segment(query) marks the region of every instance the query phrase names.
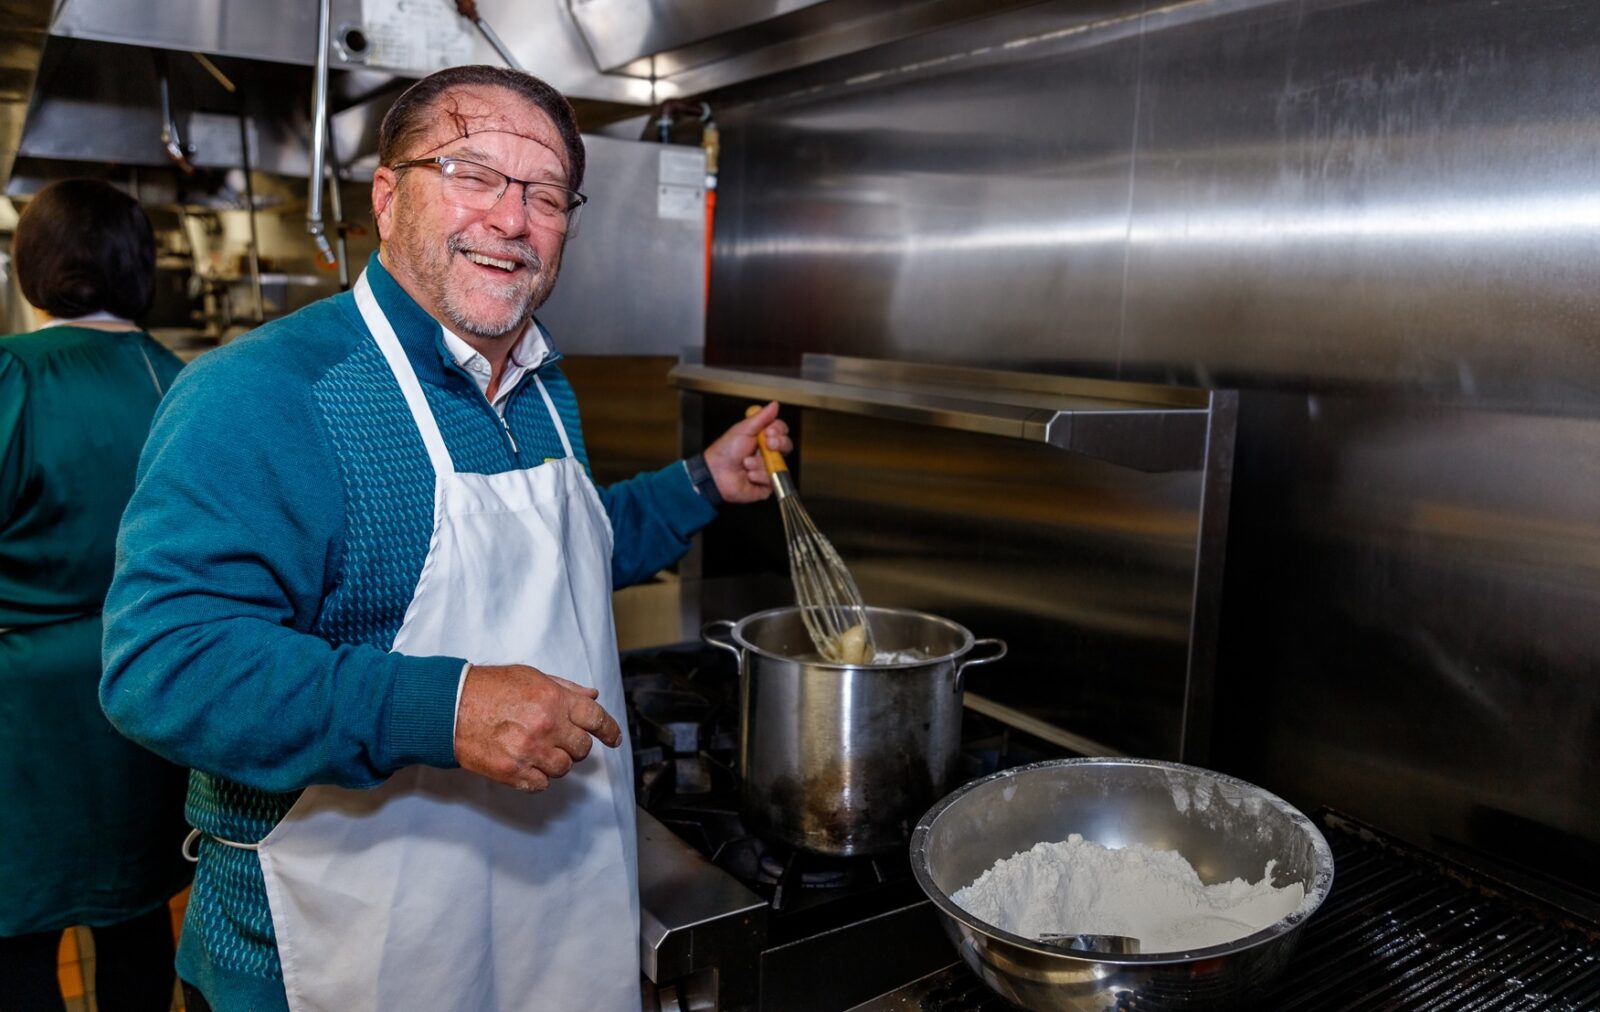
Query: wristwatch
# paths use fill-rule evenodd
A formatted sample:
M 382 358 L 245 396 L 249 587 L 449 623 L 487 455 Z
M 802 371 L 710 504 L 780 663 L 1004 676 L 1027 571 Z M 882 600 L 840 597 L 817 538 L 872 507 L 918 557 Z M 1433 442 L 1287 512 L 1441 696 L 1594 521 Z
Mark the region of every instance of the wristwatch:
M 713 507 L 720 507 L 724 501 L 706 462 L 703 454 L 696 454 L 685 460 L 685 466 L 692 484 L 698 494 Z

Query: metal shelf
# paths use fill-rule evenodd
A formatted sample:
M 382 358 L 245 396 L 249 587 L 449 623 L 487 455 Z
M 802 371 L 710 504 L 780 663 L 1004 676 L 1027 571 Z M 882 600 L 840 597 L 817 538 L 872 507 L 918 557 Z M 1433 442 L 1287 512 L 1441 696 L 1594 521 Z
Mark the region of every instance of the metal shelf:
M 849 413 L 1036 442 L 1149 473 L 1204 469 L 1215 398 L 1231 392 L 959 367 L 807 354 L 797 370 L 733 369 L 682 363 L 669 373 L 670 383 L 687 391 Z

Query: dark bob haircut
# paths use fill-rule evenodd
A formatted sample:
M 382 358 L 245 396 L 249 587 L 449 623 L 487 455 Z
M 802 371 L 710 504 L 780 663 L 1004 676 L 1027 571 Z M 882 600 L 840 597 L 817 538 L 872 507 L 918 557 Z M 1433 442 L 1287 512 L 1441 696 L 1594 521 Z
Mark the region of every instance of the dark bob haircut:
M 552 86 L 532 75 L 502 67 L 483 65 L 468 65 L 443 69 L 419 80 L 404 91 L 389 108 L 381 123 L 378 142 L 379 164 L 388 166 L 407 157 L 409 148 L 431 125 L 435 114 L 453 115 L 453 110 L 436 109 L 439 99 L 452 89 L 465 86 L 488 86 L 506 89 L 520 96 L 547 114 L 555 125 L 566 149 L 570 177 L 566 185 L 576 190 L 581 186 L 585 170 L 586 156 L 575 113 L 570 103 Z
M 130 320 L 141 318 L 151 306 L 155 284 L 155 245 L 151 224 L 137 201 L 103 181 L 88 179 L 66 179 L 45 186 L 26 204 L 19 218 L 13 241 L 13 260 L 22 292 L 29 303 L 57 318 L 75 318 L 102 311 Z

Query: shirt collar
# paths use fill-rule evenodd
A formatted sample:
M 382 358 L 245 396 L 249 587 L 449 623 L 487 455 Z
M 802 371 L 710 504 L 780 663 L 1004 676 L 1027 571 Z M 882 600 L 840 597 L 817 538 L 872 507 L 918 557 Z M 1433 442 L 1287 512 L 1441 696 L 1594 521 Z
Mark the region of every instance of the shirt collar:
M 467 378 L 447 367 L 462 364 L 447 341 L 445 329 L 406 292 L 388 271 L 375 250 L 368 259 L 367 275 L 374 297 L 383 311 L 419 377 L 441 385 L 448 375 L 465 382 Z M 562 358 L 536 318 L 512 352 L 518 364 L 527 363 L 527 369 L 536 369 Z M 464 345 L 464 340 L 448 335 Z
M 526 330 L 515 346 L 511 350 L 507 365 L 507 372 L 514 370 L 522 371 L 538 368 L 550 354 L 550 349 L 541 328 L 534 322 Z M 473 361 L 484 357 L 464 339 L 447 328 L 441 327 L 444 345 L 453 362 L 467 369 Z

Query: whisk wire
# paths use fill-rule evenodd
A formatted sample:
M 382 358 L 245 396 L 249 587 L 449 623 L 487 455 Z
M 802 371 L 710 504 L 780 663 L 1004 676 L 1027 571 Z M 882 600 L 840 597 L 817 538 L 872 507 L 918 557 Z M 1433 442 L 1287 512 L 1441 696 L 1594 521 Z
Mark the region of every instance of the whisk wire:
M 864 603 L 858 587 L 834 547 L 818 530 L 796 497 L 788 496 L 780 504 L 788 538 L 791 575 L 801 616 L 809 634 L 825 659 L 837 662 L 847 660 L 840 656 L 838 644 L 843 636 L 854 627 L 861 626 L 866 638 L 865 656 L 870 658 L 875 651 Z
M 860 591 L 834 546 L 820 532 L 801 503 L 782 456 L 767 447 L 764 435 L 757 435 L 763 459 L 771 477 L 785 530 L 791 575 L 802 620 L 821 657 L 835 663 L 860 663 L 863 657 L 869 662 L 876 654 L 876 646 Z M 846 635 L 859 627 L 862 640 L 860 657 L 844 657 Z M 760 411 L 760 407 L 750 407 L 747 417 Z

